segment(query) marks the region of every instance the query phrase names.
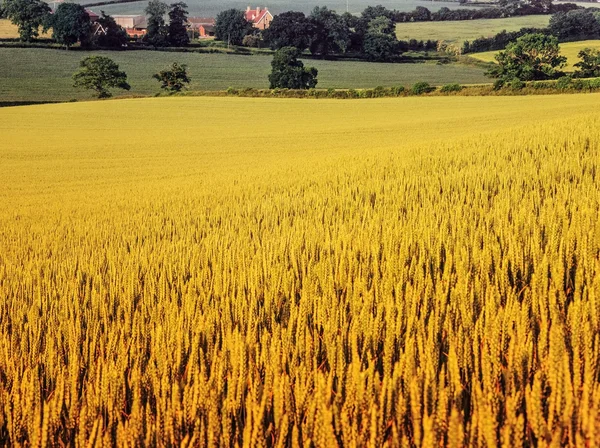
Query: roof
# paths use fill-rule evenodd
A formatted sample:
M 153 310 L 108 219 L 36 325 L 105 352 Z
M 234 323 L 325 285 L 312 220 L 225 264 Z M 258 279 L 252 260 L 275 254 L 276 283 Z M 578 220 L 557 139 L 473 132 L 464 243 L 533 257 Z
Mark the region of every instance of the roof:
M 189 17 L 188 20 L 189 23 L 195 25 L 203 25 L 214 26 L 215 24 L 215 19 L 213 18 L 201 17 Z
M 93 22 L 97 21 L 100 17 L 99 15 L 90 10 L 86 9 L 85 11 L 86 11 L 89 17 L 91 22 Z
M 255 9 L 250 9 L 248 8 L 245 13 L 246 20 L 252 23 L 257 23 L 261 22 L 264 18 L 265 16 L 270 15 L 268 8 L 260 9 L 261 8 Z

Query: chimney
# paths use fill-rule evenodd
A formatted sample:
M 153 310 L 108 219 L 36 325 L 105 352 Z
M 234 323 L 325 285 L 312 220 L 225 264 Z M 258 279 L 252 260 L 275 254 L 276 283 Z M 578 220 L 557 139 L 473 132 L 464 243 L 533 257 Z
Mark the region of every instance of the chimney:
M 246 12 L 249 12 L 250 10 L 250 6 L 247 6 L 247 8 Z
M 258 5 L 256 11 L 257 16 L 259 16 L 261 11 L 261 9 Z

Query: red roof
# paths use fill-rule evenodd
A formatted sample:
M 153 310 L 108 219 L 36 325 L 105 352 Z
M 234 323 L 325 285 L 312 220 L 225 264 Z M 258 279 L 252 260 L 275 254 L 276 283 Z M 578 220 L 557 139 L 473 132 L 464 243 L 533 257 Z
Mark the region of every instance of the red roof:
M 199 17 L 191 17 L 187 19 L 190 24 L 199 25 L 215 25 L 215 19 L 213 18 Z
M 100 17 L 99 15 L 90 10 L 86 9 L 85 11 L 87 12 L 91 22 L 96 22 Z
M 260 8 L 256 9 L 249 9 L 249 7 L 246 11 L 246 20 L 252 23 L 258 23 L 263 20 L 264 17 L 269 13 L 267 8 L 261 9 Z

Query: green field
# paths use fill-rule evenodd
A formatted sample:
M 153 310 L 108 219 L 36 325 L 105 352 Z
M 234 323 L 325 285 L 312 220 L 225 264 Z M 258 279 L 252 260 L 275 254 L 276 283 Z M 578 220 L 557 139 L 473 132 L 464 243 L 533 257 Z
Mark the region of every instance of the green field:
M 191 90 L 221 90 L 230 87 L 268 88 L 267 77 L 270 71 L 271 57 L 262 55 L 251 56 L 143 51 L 113 52 L 93 52 L 34 49 L 0 48 L 0 61 L 11 61 L 11 63 L 0 63 L 0 101 L 47 101 L 89 98 L 91 93 L 72 87 L 71 74 L 76 71 L 80 60 L 90 54 L 107 56 L 115 60 L 128 75 L 132 89 L 129 94 L 153 94 L 159 90 L 159 85 L 151 76 L 171 63 L 176 62 L 187 64 L 192 81 Z M 395 64 L 357 62 L 349 61 L 340 62 L 316 60 L 305 60 L 306 65 L 315 66 L 319 71 L 319 88 L 368 88 L 378 86 L 410 85 L 421 80 L 438 85 L 454 82 L 467 84 L 487 82 L 481 68 L 462 65 L 437 65 L 433 63 L 417 63 Z
M 270 0 L 266 3 L 259 3 L 259 6 L 267 6 L 272 13 L 276 14 L 292 10 L 308 13 L 316 6 L 326 6 L 340 13 L 345 12 L 347 8 L 352 13 L 358 14 L 368 6 L 380 4 L 389 8 L 404 11 L 412 11 L 418 6 L 423 6 L 435 12 L 442 7 L 448 7 L 452 9 L 463 8 L 458 2 L 411 0 L 347 0 L 303 0 Z M 201 16 L 216 16 L 220 11 L 230 8 L 246 9 L 248 5 L 256 6 L 256 4 L 245 0 L 187 0 L 189 14 Z M 111 14 L 133 14 L 142 13 L 147 1 L 140 1 L 131 3 L 101 6 L 95 9 L 102 9 Z M 82 0 L 81 4 L 96 2 L 98 0 Z
M 453 43 L 461 44 L 467 40 L 473 40 L 480 37 L 490 37 L 504 30 L 509 31 L 514 31 L 519 30 L 524 27 L 533 27 L 542 28 L 548 26 L 550 15 L 534 15 L 532 16 L 517 17 L 502 19 L 485 19 L 462 21 L 426 22 L 421 22 L 401 23 L 397 24 L 397 37 L 401 40 L 415 39 L 420 40 L 442 40 Z
M 586 41 L 572 42 L 560 44 L 561 54 L 567 57 L 567 64 L 565 68 L 566 71 L 573 71 L 575 63 L 579 62 L 578 53 L 585 48 L 589 48 L 600 49 L 600 40 L 588 40 Z M 495 62 L 494 58 L 498 51 L 490 51 L 479 53 L 470 54 L 467 56 L 486 62 Z

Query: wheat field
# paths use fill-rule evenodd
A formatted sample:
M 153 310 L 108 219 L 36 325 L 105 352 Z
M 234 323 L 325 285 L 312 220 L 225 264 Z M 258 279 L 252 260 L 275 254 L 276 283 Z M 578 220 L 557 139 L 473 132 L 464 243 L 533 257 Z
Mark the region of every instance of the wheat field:
M 0 445 L 24 446 L 341 447 L 448 447 L 600 446 L 600 123 L 599 94 L 523 97 L 445 97 L 357 100 L 353 101 L 221 98 L 158 98 L 7 108 L 0 112 Z

